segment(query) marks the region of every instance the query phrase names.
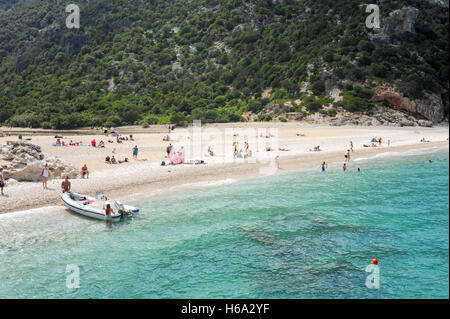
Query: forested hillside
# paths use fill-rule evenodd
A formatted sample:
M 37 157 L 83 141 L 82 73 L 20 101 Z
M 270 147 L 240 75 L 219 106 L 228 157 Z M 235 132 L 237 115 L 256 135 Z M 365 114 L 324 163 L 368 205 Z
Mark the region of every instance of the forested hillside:
M 408 7 L 419 9 L 416 17 L 411 18 L 413 30 L 397 29 L 399 23 L 393 18 L 382 22 L 382 30 L 371 30 L 366 27 L 365 1 L 353 0 L 202 0 L 181 1 L 171 0 L 106 0 L 74 1 L 81 9 L 81 29 L 68 29 L 65 25 L 67 0 L 30 0 L 26 1 L 0 0 L 0 124 L 53 128 L 68 128 L 107 125 L 185 123 L 197 118 L 207 122 L 241 121 L 243 114 L 258 114 L 258 120 L 272 120 L 263 110 L 274 103 L 292 101 L 292 111 L 307 113 L 322 111 L 324 106 L 332 116 L 335 108 L 340 107 L 352 112 L 369 112 L 378 103 L 373 100 L 376 86 L 387 85 L 411 100 L 421 100 L 432 96 L 439 99 L 448 112 L 448 8 L 425 0 L 397 1 L 378 1 L 383 20 L 393 11 Z M 331 92 L 339 92 L 338 98 Z

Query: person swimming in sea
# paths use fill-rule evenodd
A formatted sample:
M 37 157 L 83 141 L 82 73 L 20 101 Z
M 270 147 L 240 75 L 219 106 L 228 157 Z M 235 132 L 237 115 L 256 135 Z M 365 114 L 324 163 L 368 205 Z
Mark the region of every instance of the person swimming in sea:
M 347 170 L 347 165 L 348 164 L 344 163 L 342 168 L 343 172 L 346 172 Z

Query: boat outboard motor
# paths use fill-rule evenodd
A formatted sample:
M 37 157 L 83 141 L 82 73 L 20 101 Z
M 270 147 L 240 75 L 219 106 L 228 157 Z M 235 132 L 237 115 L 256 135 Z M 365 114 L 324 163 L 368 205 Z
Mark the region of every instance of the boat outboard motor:
M 132 212 L 126 210 L 123 204 L 117 201 L 114 201 L 113 204 L 115 208 L 119 213 L 123 215 L 125 214 L 129 216 L 132 216 Z

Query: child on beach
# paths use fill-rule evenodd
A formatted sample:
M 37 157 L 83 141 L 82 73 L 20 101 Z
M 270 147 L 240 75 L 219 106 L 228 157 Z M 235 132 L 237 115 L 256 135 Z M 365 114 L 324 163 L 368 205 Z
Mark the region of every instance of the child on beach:
M 326 162 L 324 161 L 321 165 L 322 172 L 325 172 L 328 166 Z
M 137 159 L 138 155 L 138 149 L 137 144 L 133 149 L 133 158 Z

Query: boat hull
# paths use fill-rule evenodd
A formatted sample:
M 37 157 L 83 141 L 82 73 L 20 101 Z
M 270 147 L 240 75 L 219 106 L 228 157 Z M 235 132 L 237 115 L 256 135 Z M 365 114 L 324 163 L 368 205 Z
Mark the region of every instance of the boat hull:
M 86 201 L 79 201 L 73 200 L 70 196 L 70 192 L 62 195 L 61 199 L 64 205 L 69 209 L 74 212 L 84 216 L 100 220 L 105 220 L 105 213 L 103 209 L 93 207 L 89 205 L 83 204 L 87 201 L 93 200 L 95 199 L 86 196 Z M 111 216 L 114 223 L 115 222 L 119 222 L 123 215 L 116 213 Z

